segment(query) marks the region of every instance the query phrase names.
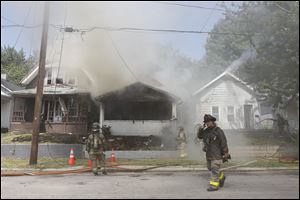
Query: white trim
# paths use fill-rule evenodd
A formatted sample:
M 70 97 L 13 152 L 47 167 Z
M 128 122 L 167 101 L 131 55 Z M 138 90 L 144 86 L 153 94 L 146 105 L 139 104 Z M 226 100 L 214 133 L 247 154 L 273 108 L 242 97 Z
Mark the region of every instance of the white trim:
M 36 76 L 38 73 L 38 71 L 39 67 L 36 67 L 30 74 L 25 77 L 24 78 L 21 82 L 21 84 L 26 85 L 30 83 Z
M 227 75 L 231 77 L 242 84 L 249 88 L 251 90 L 253 90 L 253 88 L 252 88 L 243 81 L 231 73 L 229 73 L 225 71 L 226 72 L 224 72 L 208 83 L 202 87 L 198 90 L 194 92 L 192 96 L 194 96 L 198 94 L 207 88 L 215 82 Z
M 12 92 L 12 90 L 6 87 L 2 84 L 1 83 L 1 87 L 5 88 L 3 89 L 10 91 L 8 92 Z

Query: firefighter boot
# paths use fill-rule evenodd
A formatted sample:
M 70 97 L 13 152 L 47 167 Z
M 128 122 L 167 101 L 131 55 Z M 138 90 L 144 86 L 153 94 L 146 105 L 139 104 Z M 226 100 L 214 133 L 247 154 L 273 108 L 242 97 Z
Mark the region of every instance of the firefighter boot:
M 211 192 L 212 191 L 217 191 L 219 188 L 219 181 L 211 180 L 210 181 L 210 185 L 208 189 L 207 187 L 207 191 Z
M 217 187 L 211 186 L 208 188 L 207 187 L 207 191 L 211 192 L 212 191 L 216 191 L 220 188 Z
M 220 176 L 219 177 L 220 183 L 219 187 L 223 187 L 225 182 L 226 176 L 225 177 L 224 172 L 220 172 Z

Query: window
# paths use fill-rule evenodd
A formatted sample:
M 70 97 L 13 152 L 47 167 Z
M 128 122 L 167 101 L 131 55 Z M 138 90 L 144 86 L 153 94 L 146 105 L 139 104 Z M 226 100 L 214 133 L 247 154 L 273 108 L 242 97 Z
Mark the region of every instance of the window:
M 52 82 L 52 71 L 48 71 L 47 74 L 47 85 L 50 85 Z
M 219 107 L 217 106 L 213 106 L 212 109 L 212 117 L 213 115 L 216 119 L 216 121 L 219 121 Z
M 56 84 L 63 84 L 63 79 L 61 78 L 56 78 Z
M 228 106 L 227 109 L 227 116 L 228 122 L 233 122 L 234 120 L 234 107 L 232 106 Z
M 78 99 L 76 97 L 72 97 L 69 101 L 69 116 L 78 116 Z
M 73 85 L 75 85 L 75 79 L 74 78 L 70 78 L 68 81 L 68 84 Z
M 56 84 L 63 84 L 63 76 L 60 72 L 60 75 L 59 73 L 56 79 Z
M 60 104 L 61 103 L 57 100 L 56 102 L 55 100 L 55 106 L 54 111 L 55 113 L 54 118 L 54 122 L 61 122 L 62 120 L 62 112 Z

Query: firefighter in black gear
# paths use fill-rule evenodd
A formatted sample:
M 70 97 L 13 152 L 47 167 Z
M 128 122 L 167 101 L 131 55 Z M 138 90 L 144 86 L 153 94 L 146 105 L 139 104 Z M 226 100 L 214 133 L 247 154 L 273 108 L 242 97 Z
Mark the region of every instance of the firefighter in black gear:
M 226 162 L 230 157 L 228 149 L 226 137 L 222 129 L 215 124 L 216 118 L 210 115 L 206 114 L 204 117 L 204 125 L 199 128 L 197 135 L 198 139 L 203 139 L 204 145 L 203 151 L 206 152 L 207 166 L 208 169 L 211 173 L 211 177 L 209 186 L 208 191 L 217 191 L 221 187 L 223 187 L 225 181 L 225 177 L 224 172 L 220 170 L 222 162 Z

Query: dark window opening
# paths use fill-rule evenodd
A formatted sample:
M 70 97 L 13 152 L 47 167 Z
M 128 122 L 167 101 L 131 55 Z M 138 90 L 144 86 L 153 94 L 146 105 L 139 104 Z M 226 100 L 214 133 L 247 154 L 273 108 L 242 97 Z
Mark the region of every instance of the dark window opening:
M 213 106 L 212 109 L 212 117 L 213 115 L 216 119 L 216 121 L 219 121 L 219 107 L 217 106 Z
M 172 116 L 172 104 L 169 102 L 131 102 L 113 101 L 115 102 L 111 102 L 105 103 L 104 109 L 105 108 L 104 114 L 105 120 L 170 120 Z
M 47 79 L 47 83 L 49 86 L 52 82 L 52 72 L 50 71 L 48 71 Z
M 61 78 L 56 78 L 56 84 L 63 84 L 63 79 Z
M 69 79 L 68 84 L 75 85 L 75 79 Z

